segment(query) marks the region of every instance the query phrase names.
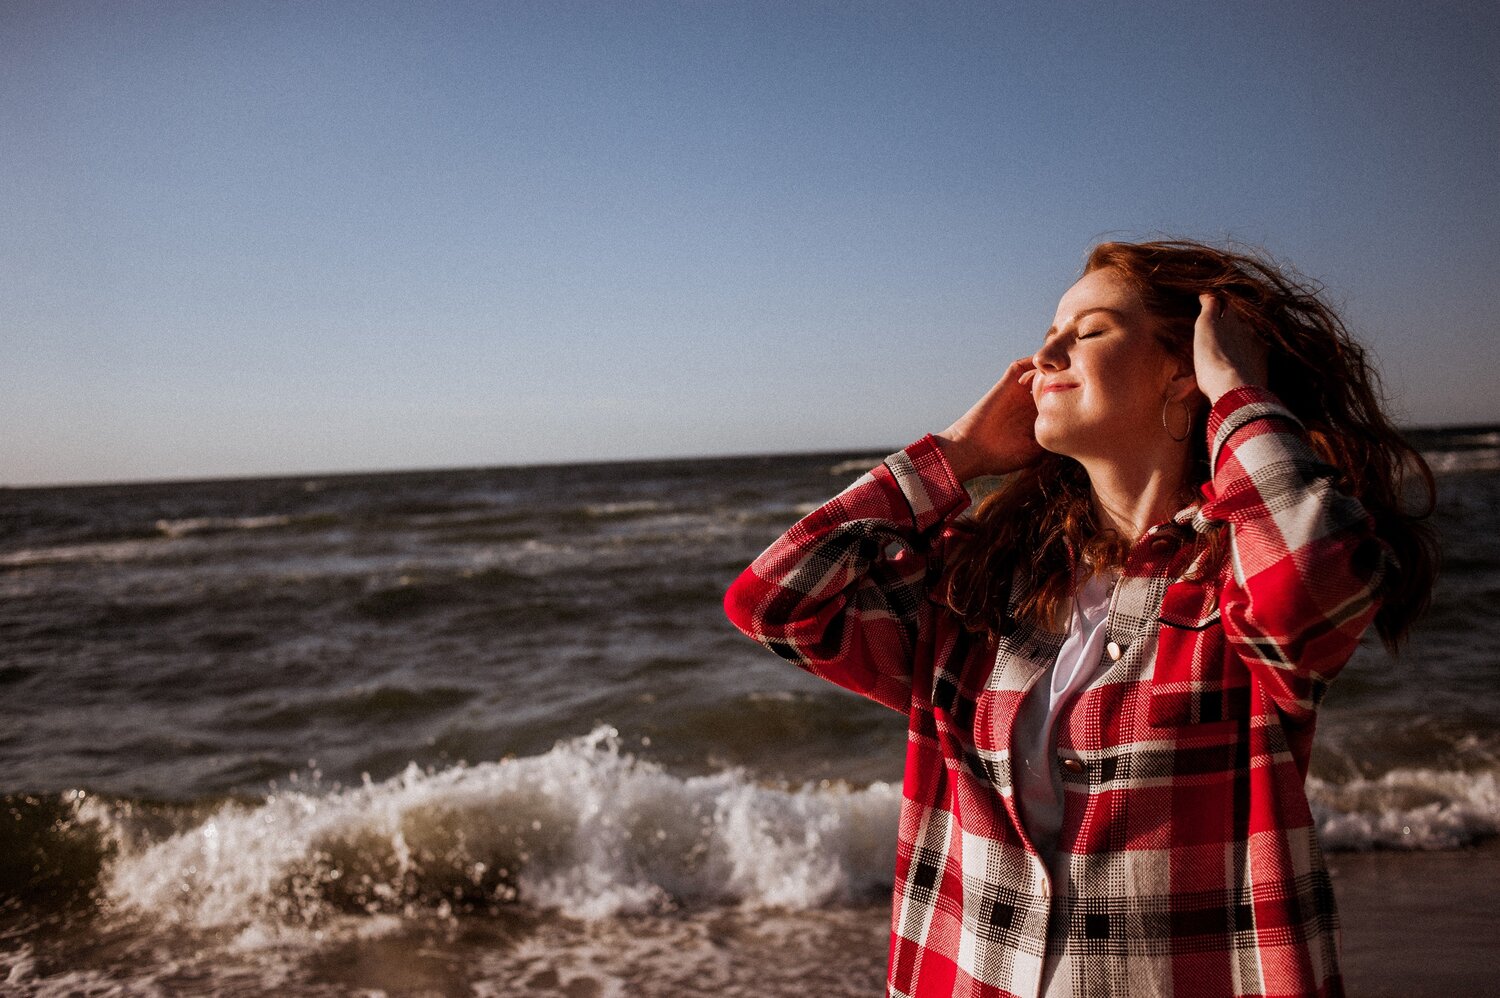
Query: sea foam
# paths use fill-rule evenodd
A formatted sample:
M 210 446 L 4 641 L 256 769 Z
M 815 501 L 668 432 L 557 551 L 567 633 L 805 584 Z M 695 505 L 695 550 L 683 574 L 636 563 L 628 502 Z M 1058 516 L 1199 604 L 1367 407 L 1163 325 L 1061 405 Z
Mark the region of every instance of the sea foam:
M 1323 846 L 1334 851 L 1379 848 L 1418 850 L 1441 850 L 1457 848 L 1500 833 L 1500 784 L 1494 771 L 1463 772 L 1413 768 L 1394 769 L 1377 778 L 1358 778 L 1339 785 L 1310 777 L 1307 789 Z
M 294 522 L 289 515 L 262 515 L 242 517 L 199 517 L 175 519 L 157 519 L 155 529 L 162 535 L 174 538 L 197 534 L 220 533 L 249 530 L 258 530 L 286 526 Z
M 739 770 L 684 779 L 622 751 L 615 730 L 603 727 L 537 756 L 429 772 L 413 767 L 389 780 L 346 789 L 276 792 L 257 804 L 226 803 L 196 825 L 159 840 L 138 844 L 124 812 L 89 798 L 80 803 L 79 817 L 105 826 L 120 850 L 104 876 L 106 895 L 115 905 L 198 928 L 244 926 L 266 919 L 308 925 L 340 913 L 396 914 L 518 901 L 586 920 L 705 904 L 736 903 L 802 909 L 879 895 L 890 885 L 900 788 L 879 782 L 861 790 L 825 784 L 792 789 L 759 785 Z

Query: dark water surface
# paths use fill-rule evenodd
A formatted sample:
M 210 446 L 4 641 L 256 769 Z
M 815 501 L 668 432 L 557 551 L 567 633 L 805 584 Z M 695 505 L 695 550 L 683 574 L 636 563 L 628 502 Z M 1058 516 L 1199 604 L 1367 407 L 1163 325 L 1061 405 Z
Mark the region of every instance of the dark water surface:
M 884 976 L 883 906 L 889 890 L 905 733 L 902 718 L 806 677 L 744 639 L 721 619 L 726 585 L 774 536 L 882 457 L 868 453 L 0 491 L 0 994 L 663 994 L 877 994 Z M 1438 518 L 1448 557 L 1433 609 L 1398 662 L 1370 642 L 1345 671 L 1325 704 L 1309 787 L 1327 848 L 1451 850 L 1495 834 L 1500 814 L 1500 432 L 1465 428 L 1421 437 L 1441 476 Z

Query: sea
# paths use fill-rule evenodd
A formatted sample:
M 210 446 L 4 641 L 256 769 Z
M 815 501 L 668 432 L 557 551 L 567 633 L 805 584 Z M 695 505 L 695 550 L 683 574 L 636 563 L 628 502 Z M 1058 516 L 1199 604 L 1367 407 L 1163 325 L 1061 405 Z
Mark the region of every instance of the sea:
M 568 996 L 868 995 L 881 993 L 905 733 L 904 718 L 809 677 L 744 638 L 722 617 L 721 595 L 742 568 L 784 529 L 882 459 L 880 451 L 52 488 L 0 489 L 0 995 Z M 1435 521 L 1446 551 L 1433 606 L 1397 658 L 1367 639 L 1324 702 L 1308 788 L 1326 850 L 1459 850 L 1500 830 L 1500 426 L 1412 431 L 1439 478 Z

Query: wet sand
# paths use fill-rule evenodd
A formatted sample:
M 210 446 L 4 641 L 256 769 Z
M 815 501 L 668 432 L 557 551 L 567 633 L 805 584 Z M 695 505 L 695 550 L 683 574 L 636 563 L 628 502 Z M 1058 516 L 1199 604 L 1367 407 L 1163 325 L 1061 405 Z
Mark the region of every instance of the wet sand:
M 107 933 L 59 913 L 57 926 L 18 948 L 6 943 L 16 935 L 0 917 L 0 996 L 125 993 L 236 995 L 275 993 L 290 998 L 379 993 L 395 998 L 505 998 L 608 998 L 624 994 L 655 998 L 770 998 L 816 994 L 823 998 L 862 998 L 882 993 L 889 912 L 885 899 L 810 911 L 723 908 L 587 922 L 504 908 L 490 915 L 395 919 L 396 931 L 359 931 L 312 946 L 240 950 L 227 940 L 128 922 Z M 1473 849 L 1438 852 L 1329 853 L 1343 925 L 1343 969 L 1350 998 L 1482 998 L 1500 993 L 1500 846 L 1500 837 Z
M 1457 851 L 1338 853 L 1328 855 L 1343 927 L 1343 962 L 1347 991 L 1351 998 L 1475 998 L 1500 995 L 1500 838 L 1477 847 Z

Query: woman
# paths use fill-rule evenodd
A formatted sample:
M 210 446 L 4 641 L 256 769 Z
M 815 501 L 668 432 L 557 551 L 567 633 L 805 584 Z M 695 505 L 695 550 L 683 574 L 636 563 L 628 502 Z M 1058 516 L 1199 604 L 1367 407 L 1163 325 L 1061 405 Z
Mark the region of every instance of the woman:
M 1098 245 L 1033 357 L 1015 361 L 990 391 L 955 424 L 900 451 L 791 528 L 736 580 L 724 601 L 732 622 L 785 659 L 908 715 L 909 737 L 899 829 L 889 962 L 891 996 L 1109 995 L 1276 996 L 1341 994 L 1334 898 L 1303 787 L 1319 701 L 1371 622 L 1393 647 L 1425 604 L 1435 565 L 1430 533 L 1401 506 L 1404 477 L 1415 470 L 1431 494 L 1431 473 L 1381 413 L 1364 353 L 1317 295 L 1260 259 L 1187 242 Z M 987 474 L 1009 477 L 973 511 L 962 482 Z

